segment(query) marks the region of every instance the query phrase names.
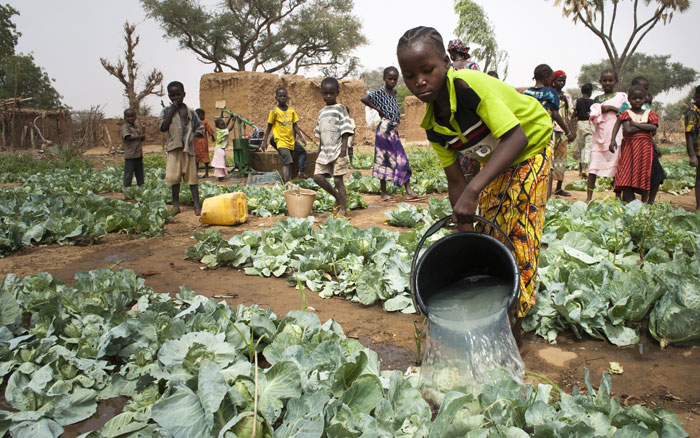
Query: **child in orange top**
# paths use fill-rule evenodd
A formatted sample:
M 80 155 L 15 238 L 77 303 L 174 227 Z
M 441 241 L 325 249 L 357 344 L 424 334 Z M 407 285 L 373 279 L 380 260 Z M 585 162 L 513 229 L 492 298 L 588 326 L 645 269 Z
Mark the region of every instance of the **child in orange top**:
M 193 140 L 195 152 L 195 160 L 199 170 L 199 165 L 200 163 L 204 164 L 204 168 L 205 172 L 204 176 L 200 176 L 199 178 L 208 178 L 210 165 L 210 160 L 207 135 L 212 139 L 210 140 L 215 141 L 214 131 L 206 121 L 205 118 L 205 112 L 201 108 L 194 110 L 201 121 L 204 128 L 205 133 L 195 133 L 195 136 Z

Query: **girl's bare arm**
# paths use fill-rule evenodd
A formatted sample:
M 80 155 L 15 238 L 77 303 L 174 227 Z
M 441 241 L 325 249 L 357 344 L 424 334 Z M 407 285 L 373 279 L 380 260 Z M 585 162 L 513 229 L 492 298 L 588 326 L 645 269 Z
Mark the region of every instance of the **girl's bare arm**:
M 656 124 L 646 123 L 640 123 L 632 122 L 632 126 L 636 128 L 640 131 L 645 131 L 649 132 L 656 131 L 658 127 Z
M 625 120 L 622 124 L 623 129 L 623 133 L 629 135 L 636 134 L 642 131 L 635 127 L 631 121 L 627 120 Z
M 362 103 L 378 112 L 380 116 L 380 117 L 384 118 L 385 116 L 383 112 L 376 106 L 370 101 L 369 95 L 365 95 L 360 99 Z
M 521 126 L 519 125 L 511 129 L 499 138 L 499 143 L 489 160 L 475 177 L 462 190 L 455 202 L 453 197 L 457 195 L 450 186 L 450 182 L 457 183 L 458 187 L 465 183 L 460 181 L 454 174 L 456 170 L 454 164 L 445 169 L 448 180 L 448 190 L 453 209 L 453 218 L 460 226 L 460 230 L 468 230 L 473 229 L 479 193 L 492 181 L 509 167 L 522 152 L 528 144 L 528 140 Z

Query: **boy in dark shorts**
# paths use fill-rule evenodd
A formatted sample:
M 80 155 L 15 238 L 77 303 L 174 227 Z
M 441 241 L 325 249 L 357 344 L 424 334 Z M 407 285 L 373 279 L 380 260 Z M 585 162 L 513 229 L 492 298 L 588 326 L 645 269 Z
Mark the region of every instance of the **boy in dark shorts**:
M 180 183 L 183 181 L 189 185 L 193 197 L 195 215 L 200 215 L 201 209 L 198 191 L 198 179 L 193 140 L 196 133 L 204 134 L 204 130 L 200 120 L 195 111 L 189 108 L 184 103 L 185 92 L 183 83 L 174 81 L 167 85 L 168 96 L 172 102 L 171 106 L 164 108 L 159 118 L 160 132 L 168 132 L 166 172 L 165 180 L 167 184 L 171 185 L 172 195 L 173 215 L 180 212 L 179 201 Z
M 353 131 L 350 118 L 344 105 L 336 103 L 339 92 L 339 83 L 335 78 L 327 77 L 321 83 L 321 95 L 326 105 L 319 113 L 315 132 L 315 136 L 320 139 L 319 154 L 315 162 L 314 182 L 334 197 L 336 201 L 333 212 L 335 216 L 346 216 L 346 206 L 347 202 L 346 189 L 343 180 L 344 175 L 348 173 L 348 140 Z M 329 176 L 333 178 L 335 187 L 326 180 Z
M 304 146 L 306 146 L 306 142 L 297 124 L 299 119 L 295 110 L 287 105 L 288 95 L 286 88 L 281 87 L 276 90 L 275 97 L 277 101 L 277 105 L 270 109 L 267 128 L 266 128 L 262 144 L 263 151 L 267 148 L 269 134 L 272 130 L 276 148 L 280 156 L 282 167 L 282 178 L 285 183 L 291 179 L 291 167 L 294 160 L 293 153 L 303 151 L 303 147 L 298 151 L 295 151 L 295 137 L 298 136 Z M 301 176 L 306 177 L 303 174 L 304 170 L 300 163 Z
M 136 111 L 132 109 L 126 109 L 124 112 L 125 123 L 122 128 L 121 133 L 123 144 L 125 162 L 124 169 L 124 177 L 123 181 L 124 187 L 130 187 L 134 176 L 136 177 L 137 185 L 141 187 L 144 183 L 144 173 L 142 151 L 142 143 L 145 138 L 145 128 L 142 124 L 140 130 L 135 123 L 137 116 Z

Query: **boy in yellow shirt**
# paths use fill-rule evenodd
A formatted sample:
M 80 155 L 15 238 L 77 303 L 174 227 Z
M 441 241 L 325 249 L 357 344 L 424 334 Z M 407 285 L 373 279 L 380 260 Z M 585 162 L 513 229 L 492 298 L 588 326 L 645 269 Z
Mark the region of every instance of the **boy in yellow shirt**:
M 286 88 L 281 87 L 276 90 L 276 95 L 277 105 L 271 109 L 269 113 L 267 126 L 262 143 L 263 152 L 268 147 L 268 138 L 270 131 L 272 131 L 277 150 L 280 156 L 282 164 L 282 177 L 284 182 L 289 181 L 291 176 L 291 166 L 293 162 L 293 154 L 295 151 L 295 137 L 298 136 L 304 146 L 306 146 L 306 142 L 297 124 L 299 119 L 295 110 L 287 105 L 288 95 Z M 304 149 L 302 147 L 299 152 Z M 302 173 L 304 169 L 300 169 Z

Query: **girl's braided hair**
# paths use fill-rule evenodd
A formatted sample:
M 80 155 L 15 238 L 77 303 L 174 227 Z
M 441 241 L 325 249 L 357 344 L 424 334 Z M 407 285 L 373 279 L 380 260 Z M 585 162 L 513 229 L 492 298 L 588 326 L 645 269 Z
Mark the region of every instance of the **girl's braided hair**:
M 533 75 L 535 80 L 542 81 L 542 82 L 546 79 L 548 75 L 552 74 L 553 72 L 552 68 L 549 65 L 545 64 L 540 64 L 535 68 L 534 73 Z M 550 84 L 546 84 L 544 85 L 548 87 L 552 85 Z
M 613 74 L 615 81 L 617 81 L 619 80 L 618 75 L 616 71 L 610 68 L 603 70 L 600 75 L 601 79 L 604 74 Z
M 399 40 L 397 47 L 397 53 L 401 50 L 411 46 L 418 42 L 426 40 L 432 44 L 440 56 L 445 55 L 446 54 L 443 40 L 439 32 L 433 27 L 420 26 L 407 30 Z
M 390 72 L 395 71 L 398 75 L 399 71 L 396 67 L 392 66 L 388 66 L 390 67 L 386 67 L 383 71 L 383 76 L 385 76 Z

